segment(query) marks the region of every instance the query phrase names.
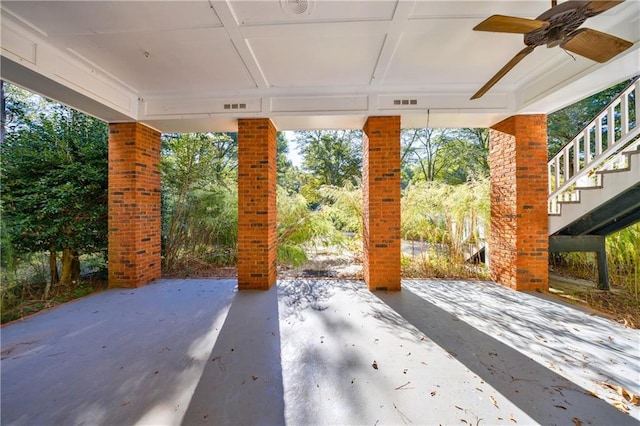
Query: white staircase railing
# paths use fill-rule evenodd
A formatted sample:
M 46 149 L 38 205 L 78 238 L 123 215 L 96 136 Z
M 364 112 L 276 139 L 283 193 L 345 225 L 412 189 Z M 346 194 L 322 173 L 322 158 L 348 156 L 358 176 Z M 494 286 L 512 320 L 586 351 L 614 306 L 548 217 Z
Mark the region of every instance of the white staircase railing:
M 640 149 L 640 102 L 638 98 L 640 91 L 639 75 L 625 89 L 572 140 L 563 147 L 548 163 L 548 181 L 549 186 L 548 209 L 549 214 L 560 214 L 560 202 L 579 202 L 579 187 L 591 187 L 600 185 L 601 176 L 596 171 L 621 167 L 620 161 L 626 161 L 626 156 L 621 153 Z

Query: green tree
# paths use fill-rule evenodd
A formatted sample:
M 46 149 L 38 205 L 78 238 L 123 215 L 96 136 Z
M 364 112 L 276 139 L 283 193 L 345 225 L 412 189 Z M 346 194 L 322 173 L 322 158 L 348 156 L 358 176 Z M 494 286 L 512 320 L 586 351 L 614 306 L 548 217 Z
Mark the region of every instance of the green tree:
M 401 134 L 401 160 L 405 168 L 411 170 L 407 173 L 411 176 L 413 180 L 433 181 L 443 176 L 445 171 L 453 164 L 455 158 L 448 155 L 452 144 L 455 142 L 450 129 L 414 128 L 416 129 L 406 129 Z
M 354 182 L 361 177 L 362 155 L 362 132 L 350 130 L 322 130 L 320 131 L 312 131 L 296 132 L 296 140 L 303 159 L 302 169 L 304 173 L 301 177 L 302 183 L 300 190 L 301 194 L 306 198 L 312 208 L 318 208 L 322 200 L 319 190 L 323 185 L 342 186 L 348 181 Z
M 413 181 L 441 181 L 453 184 L 463 183 L 473 177 L 481 177 L 488 176 L 489 169 L 488 162 L 488 151 L 489 145 L 488 130 L 480 128 L 440 129 L 419 128 L 402 130 L 401 139 L 401 156 L 403 188 Z
M 361 177 L 362 153 L 362 131 L 342 130 L 335 131 L 323 130 L 321 131 L 312 131 L 296 132 L 296 139 L 300 148 L 300 152 L 304 157 L 302 168 L 317 178 L 320 185 L 328 185 L 341 186 L 348 181 L 352 181 L 356 178 Z
M 237 196 L 235 189 L 237 178 L 237 141 L 233 134 L 219 133 L 167 135 L 163 136 L 163 156 L 161 164 L 163 210 L 162 219 L 162 226 L 164 265 L 165 270 L 172 271 L 181 258 L 190 256 L 200 258 L 204 257 L 216 263 L 227 263 L 235 259 L 237 232 Z
M 296 167 L 288 157 L 289 150 L 288 141 L 284 133 L 285 132 L 278 132 L 277 137 L 277 185 L 287 192 L 290 195 L 300 193 L 304 179 L 302 172 Z
M 278 183 L 280 184 L 281 180 L 289 169 L 293 167 L 292 163 L 288 158 L 289 149 L 288 144 L 288 140 L 283 132 L 278 132 L 276 140 L 277 148 L 277 157 L 276 161 L 277 165 L 277 171 Z
M 467 149 L 460 153 L 459 158 L 464 166 L 467 179 L 471 177 L 481 178 L 489 176 L 489 164 L 488 160 L 489 152 L 489 130 L 486 128 L 461 128 L 454 131 L 458 138 L 466 142 Z
M 107 162 L 108 137 L 107 124 L 67 107 L 47 101 L 42 101 L 40 114 L 34 115 L 15 106 L 21 102 L 14 103 L 13 120 L 15 125 L 7 131 L 6 137 L 0 148 L 2 156 L 2 198 L 3 220 L 13 246 L 18 253 L 45 251 L 50 253 L 51 280 L 45 291 L 45 298 L 51 287 L 59 282 L 63 284 L 71 284 L 78 281 L 80 273 L 79 254 L 105 250 L 107 242 Z M 57 256 L 62 251 L 62 272 L 58 275 Z

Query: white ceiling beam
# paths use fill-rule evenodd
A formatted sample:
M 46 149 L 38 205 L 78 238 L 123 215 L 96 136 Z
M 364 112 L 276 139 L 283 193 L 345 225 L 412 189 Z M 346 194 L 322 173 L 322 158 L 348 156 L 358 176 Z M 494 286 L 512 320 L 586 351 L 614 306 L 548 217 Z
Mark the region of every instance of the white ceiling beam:
M 255 55 L 241 31 L 236 17 L 227 1 L 221 2 L 215 2 L 209 1 L 210 7 L 222 23 L 227 33 L 237 52 L 255 83 L 257 88 L 267 88 L 269 84 L 263 72 Z
M 394 13 L 392 20 L 388 24 L 387 34 L 379 55 L 375 68 L 372 73 L 370 84 L 377 87 L 383 83 L 388 69 L 393 59 L 394 54 L 397 48 L 411 13 L 415 5 L 415 0 L 410 1 L 398 1 Z

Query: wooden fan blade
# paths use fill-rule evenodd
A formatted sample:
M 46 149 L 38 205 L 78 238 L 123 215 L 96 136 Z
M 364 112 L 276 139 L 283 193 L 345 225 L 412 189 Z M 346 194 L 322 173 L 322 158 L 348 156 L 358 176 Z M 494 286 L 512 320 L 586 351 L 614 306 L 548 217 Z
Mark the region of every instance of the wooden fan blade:
M 524 34 L 544 27 L 549 26 L 549 22 L 524 18 L 499 15 L 493 15 L 483 21 L 474 27 L 473 30 L 480 31 L 498 32 Z
M 616 6 L 625 1 L 625 0 L 594 0 L 589 3 L 587 7 L 591 12 L 593 16 L 601 13 Z
M 632 46 L 633 43 L 609 34 L 587 28 L 583 28 L 575 31 L 568 36 L 560 45 L 562 48 L 600 63 L 606 62 Z
M 479 98 L 482 96 L 502 78 L 516 65 L 530 53 L 535 49 L 535 46 L 527 46 L 519 52 L 504 66 L 477 92 L 470 98 L 471 100 Z

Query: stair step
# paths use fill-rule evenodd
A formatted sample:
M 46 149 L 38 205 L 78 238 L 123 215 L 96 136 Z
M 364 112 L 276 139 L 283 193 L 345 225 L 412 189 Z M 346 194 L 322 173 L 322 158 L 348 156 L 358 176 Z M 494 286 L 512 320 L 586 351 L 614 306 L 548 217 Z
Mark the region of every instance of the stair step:
M 640 184 L 640 150 L 623 153 L 628 157 L 627 167 L 615 170 L 598 172 L 601 176 L 601 186 L 579 188 L 580 193 L 579 200 L 558 201 L 559 213 L 555 214 L 549 214 L 549 234 L 552 235 L 571 225 L 576 223 L 591 212 L 599 208 L 610 200 L 623 193 Z
M 597 174 L 602 175 L 614 173 L 616 173 L 628 171 L 630 170 L 630 167 L 628 166 L 623 168 L 617 169 L 603 170 L 596 172 Z

